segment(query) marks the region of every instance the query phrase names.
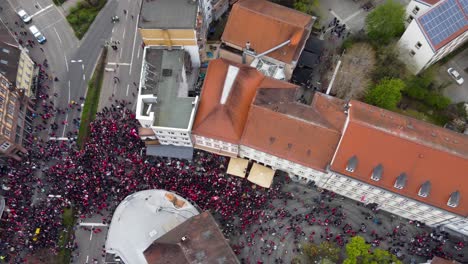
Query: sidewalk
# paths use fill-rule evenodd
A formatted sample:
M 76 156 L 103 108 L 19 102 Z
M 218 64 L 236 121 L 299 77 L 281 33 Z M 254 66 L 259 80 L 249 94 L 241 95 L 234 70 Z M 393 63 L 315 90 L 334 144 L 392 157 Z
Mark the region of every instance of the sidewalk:
M 78 3 L 84 1 L 82 0 L 66 0 L 61 6 L 57 6 L 60 8 L 63 13 L 65 17 L 69 14 L 70 9 L 76 6 Z

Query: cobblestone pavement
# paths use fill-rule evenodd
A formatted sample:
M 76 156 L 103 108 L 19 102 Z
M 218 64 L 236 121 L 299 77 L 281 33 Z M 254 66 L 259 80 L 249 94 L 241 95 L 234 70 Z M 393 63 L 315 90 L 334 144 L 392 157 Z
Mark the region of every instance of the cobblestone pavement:
M 330 241 L 334 241 L 335 237 L 340 234 L 345 245 L 353 233 L 344 234 L 343 227 L 349 223 L 356 235 L 363 236 L 369 244 L 375 239 L 370 235 L 375 232 L 384 239 L 377 248 L 389 250 L 393 243 L 391 238 L 387 239 L 386 234 L 391 234 L 398 225 L 398 231 L 407 234 L 400 237 L 401 241 L 407 241 L 419 234 L 431 232 L 431 228 L 413 225 L 406 219 L 394 216 L 382 211 L 374 212 L 360 203 L 328 192 L 324 192 L 312 186 L 292 182 L 282 187 L 282 191 L 292 193 L 289 197 L 272 201 L 268 208 L 264 210 L 263 216 L 256 224 L 251 226 L 231 237 L 231 245 L 238 254 L 241 263 L 290 263 L 294 256 L 301 254 L 300 250 L 301 244 L 308 242 L 319 243 L 326 240 L 326 228 L 328 233 L 333 235 Z M 404 254 L 399 258 L 405 263 L 418 263 L 425 262 L 427 258 L 414 255 L 403 249 L 400 254 Z M 461 240 L 454 237 L 443 246 L 443 250 L 452 254 L 459 254 L 462 252 L 455 252 L 453 245 Z M 340 210 L 345 214 L 345 219 L 334 223 L 334 219 L 339 219 Z M 362 222 L 366 225 L 366 232 L 359 231 Z M 468 258 L 455 257 L 463 263 L 467 263 Z M 344 245 L 342 247 L 341 259 L 345 257 Z M 327 218 L 331 219 L 328 225 L 324 224 Z M 379 222 L 380 219 L 381 224 L 377 224 L 373 221 Z M 334 210 L 336 215 L 331 215 Z M 322 207 L 319 202 L 323 201 Z M 342 223 L 335 226 L 338 222 Z

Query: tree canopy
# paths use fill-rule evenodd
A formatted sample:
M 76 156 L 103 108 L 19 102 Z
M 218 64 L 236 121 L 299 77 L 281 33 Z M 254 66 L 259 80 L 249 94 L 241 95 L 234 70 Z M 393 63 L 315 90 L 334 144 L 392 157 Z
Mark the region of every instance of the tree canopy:
M 295 9 L 301 12 L 312 15 L 318 15 L 318 10 L 319 4 L 318 0 L 295 0 L 293 5 L 294 9 Z
M 404 24 L 405 12 L 404 6 L 401 4 L 392 0 L 388 0 L 388 1 L 374 9 L 366 18 L 366 30 L 368 35 L 370 39 L 380 45 L 384 44 L 388 44 L 392 38 L 400 36 L 404 32 L 405 28 Z
M 355 236 L 347 243 L 346 248 L 347 259 L 344 260 L 343 264 L 393 264 L 391 263 L 401 264 L 401 262 L 392 254 L 385 250 L 377 249 L 372 252 L 370 251 L 371 245 L 366 243 L 365 239 L 360 236 Z
M 369 90 L 366 96 L 366 102 L 383 108 L 391 110 L 391 109 L 395 109 L 397 105 L 400 101 L 402 96 L 401 92 L 405 87 L 405 83 L 400 79 L 390 79 L 386 78 L 381 80 L 377 85 Z
M 321 263 L 319 264 L 335 263 L 338 261 L 340 252 L 341 250 L 333 243 L 326 241 L 319 244 L 308 243 L 303 245 L 303 250 L 308 262 L 306 263 Z

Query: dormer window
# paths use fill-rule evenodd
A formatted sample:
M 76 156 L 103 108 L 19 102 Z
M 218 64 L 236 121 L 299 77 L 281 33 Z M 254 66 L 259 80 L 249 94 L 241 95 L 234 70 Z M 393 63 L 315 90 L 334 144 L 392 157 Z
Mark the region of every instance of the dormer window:
M 459 191 L 456 191 L 451 194 L 449 199 L 447 205 L 451 207 L 457 207 L 459 204 L 460 199 L 460 195 Z
M 353 156 L 349 159 L 346 167 L 346 171 L 350 172 L 354 172 L 357 166 L 358 160 L 355 154 L 354 156 Z
M 381 178 L 383 174 L 383 168 L 382 164 L 378 164 L 374 169 L 371 176 L 371 179 L 375 181 L 379 181 Z
M 431 189 L 431 185 L 430 181 L 425 181 L 427 182 L 424 182 L 421 186 L 419 190 L 418 195 L 422 197 L 427 197 L 429 194 Z
M 401 173 L 397 178 L 395 182 L 394 187 L 398 189 L 402 189 L 406 186 L 407 178 L 407 174 L 405 173 Z

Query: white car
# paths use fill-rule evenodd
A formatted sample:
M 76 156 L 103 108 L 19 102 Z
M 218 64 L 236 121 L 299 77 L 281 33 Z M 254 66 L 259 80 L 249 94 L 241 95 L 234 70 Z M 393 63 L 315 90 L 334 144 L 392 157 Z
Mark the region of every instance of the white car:
M 451 68 L 450 67 L 447 71 L 452 78 L 460 85 L 462 85 L 464 82 L 464 80 L 460 74 L 455 69 Z
M 22 9 L 20 10 L 16 13 L 20 16 L 24 23 L 29 24 L 27 23 L 31 22 L 32 18 Z

